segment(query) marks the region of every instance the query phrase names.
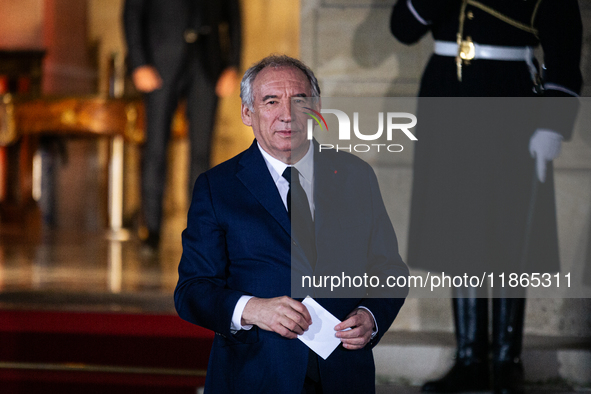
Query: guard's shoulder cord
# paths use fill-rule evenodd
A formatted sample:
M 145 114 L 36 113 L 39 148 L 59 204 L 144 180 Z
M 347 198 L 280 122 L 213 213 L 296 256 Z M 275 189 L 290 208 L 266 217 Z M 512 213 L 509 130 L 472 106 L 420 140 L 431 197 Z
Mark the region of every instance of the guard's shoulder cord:
M 482 10 L 495 17 L 519 29 L 523 30 L 532 34 L 538 38 L 538 29 L 535 28 L 534 25 L 535 18 L 540 4 L 542 0 L 537 0 L 536 4 L 532 13 L 529 25 L 525 24 L 507 16 L 492 8 L 488 6 L 483 4 L 476 0 L 467 0 L 467 3 Z

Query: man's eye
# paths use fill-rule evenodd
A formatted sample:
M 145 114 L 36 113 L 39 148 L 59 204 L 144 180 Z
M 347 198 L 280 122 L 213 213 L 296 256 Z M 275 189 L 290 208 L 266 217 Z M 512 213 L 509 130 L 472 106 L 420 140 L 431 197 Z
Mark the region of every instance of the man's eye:
M 272 105 L 277 103 L 277 101 L 273 100 L 269 100 L 271 101 L 267 101 L 267 104 L 271 104 Z

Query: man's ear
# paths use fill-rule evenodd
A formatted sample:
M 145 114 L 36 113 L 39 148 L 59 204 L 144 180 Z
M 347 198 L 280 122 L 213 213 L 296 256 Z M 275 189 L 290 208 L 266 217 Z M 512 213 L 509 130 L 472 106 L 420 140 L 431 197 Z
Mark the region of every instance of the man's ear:
M 252 111 L 244 104 L 242 104 L 241 109 L 241 116 L 243 123 L 247 126 L 252 126 Z

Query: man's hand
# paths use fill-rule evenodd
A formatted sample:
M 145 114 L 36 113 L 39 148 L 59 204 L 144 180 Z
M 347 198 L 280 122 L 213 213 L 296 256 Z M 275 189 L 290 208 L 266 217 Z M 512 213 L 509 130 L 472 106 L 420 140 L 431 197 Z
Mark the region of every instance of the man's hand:
M 233 92 L 235 88 L 238 83 L 239 78 L 237 69 L 234 67 L 228 67 L 223 71 L 218 80 L 216 86 L 216 93 L 219 97 L 224 98 L 230 96 Z
M 162 80 L 158 72 L 154 66 L 145 65 L 137 68 L 133 71 L 132 75 L 132 79 L 135 86 L 138 91 L 145 93 L 149 93 L 157 89 L 161 88 L 162 84 Z
M 351 312 L 346 319 L 333 328 L 337 331 L 336 336 L 341 339 L 343 345 L 346 349 L 353 350 L 361 349 L 370 342 L 372 333 L 375 326 L 373 318 L 367 310 L 359 308 Z M 350 328 L 352 330 L 341 331 Z
M 309 313 L 306 307 L 302 303 L 286 296 L 268 299 L 253 297 L 247 302 L 242 315 L 241 324 L 246 325 L 250 324 L 255 325 L 264 330 L 275 332 L 286 338 L 293 339 L 307 330 L 312 321 Z

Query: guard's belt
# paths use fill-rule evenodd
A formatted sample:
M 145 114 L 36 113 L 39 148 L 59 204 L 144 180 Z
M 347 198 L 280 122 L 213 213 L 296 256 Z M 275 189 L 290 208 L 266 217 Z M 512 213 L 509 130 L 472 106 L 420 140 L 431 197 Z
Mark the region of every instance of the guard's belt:
M 474 49 L 475 51 L 473 59 L 482 59 L 506 61 L 523 61 L 530 62 L 533 57 L 533 47 L 516 47 L 502 46 L 482 45 L 474 43 Z M 438 55 L 456 57 L 458 54 L 458 45 L 454 42 L 442 41 L 436 40 L 434 44 L 434 53 Z

